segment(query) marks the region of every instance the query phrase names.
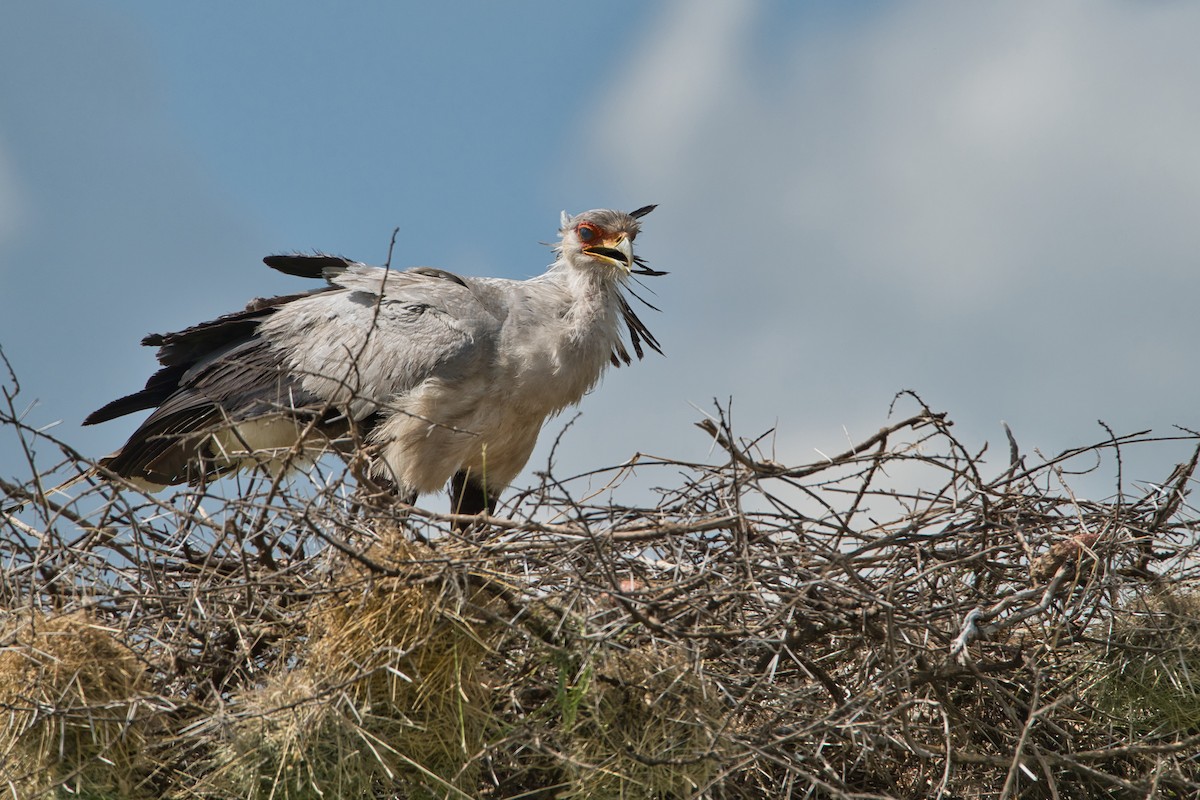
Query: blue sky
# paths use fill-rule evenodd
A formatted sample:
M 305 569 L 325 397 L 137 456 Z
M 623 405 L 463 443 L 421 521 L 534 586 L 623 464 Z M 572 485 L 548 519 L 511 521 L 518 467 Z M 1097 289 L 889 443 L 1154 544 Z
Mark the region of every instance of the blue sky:
M 1122 431 L 1200 426 L 1195 356 L 1200 204 L 1200 56 L 1194 42 L 1200 7 L 1181 3 L 960 3 L 610 2 L 600 7 L 546 2 L 395 4 L 80 2 L 9 3 L 0 13 L 0 343 L 21 379 L 27 417 L 95 458 L 118 447 L 137 419 L 80 428 L 85 413 L 141 385 L 155 364 L 140 336 L 177 329 L 299 284 L 260 265 L 268 252 L 319 249 L 379 263 L 394 227 L 400 227 L 395 263 L 520 278 L 543 271 L 560 210 L 659 204 L 639 242 L 643 255 L 672 274 L 653 283 L 662 312 L 648 319 L 669 354 L 609 374 L 559 450 L 564 470 L 610 465 L 640 451 L 686 459 L 706 459 L 708 445 L 691 424 L 714 398 L 733 398 L 738 429 L 750 437 L 776 426 L 775 458 L 801 463 L 881 428 L 894 392 L 912 388 L 959 422 L 959 435 L 974 445 L 1003 442 L 1000 420 L 1009 421 L 1024 446 L 1051 452 L 1103 438 L 1097 418 Z M 0 437 L 0 475 L 25 474 L 14 440 Z M 1171 468 L 1162 453 L 1135 479 L 1159 479 Z

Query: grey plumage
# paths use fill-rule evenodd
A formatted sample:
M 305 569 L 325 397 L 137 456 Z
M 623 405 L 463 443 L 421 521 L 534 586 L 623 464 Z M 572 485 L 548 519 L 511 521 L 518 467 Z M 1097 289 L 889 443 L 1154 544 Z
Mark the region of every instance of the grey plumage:
M 555 262 L 546 273 L 526 281 L 466 277 L 430 267 L 391 271 L 331 256 L 273 256 L 264 260 L 272 268 L 302 278 L 324 278 L 326 285 L 305 293 L 254 301 L 245 310 L 171 334 L 148 336 L 142 343 L 158 347 L 159 370 L 140 391 L 107 404 L 84 420 L 89 425 L 143 409 L 155 409 L 120 450 L 101 462 L 110 471 L 147 485 L 197 483 L 253 463 L 293 459 L 297 454 L 366 443 L 369 475 L 408 498 L 441 488 L 453 478 L 456 509 L 468 514 L 491 509 L 497 496 L 525 466 L 545 419 L 580 400 L 599 380 L 607 364 L 631 363 L 625 338 L 640 359 L 643 343 L 661 353 L 658 343 L 633 310 L 625 294 L 631 274 L 661 275 L 633 256 L 632 245 L 648 207 L 629 213 L 601 209 L 563 217 Z

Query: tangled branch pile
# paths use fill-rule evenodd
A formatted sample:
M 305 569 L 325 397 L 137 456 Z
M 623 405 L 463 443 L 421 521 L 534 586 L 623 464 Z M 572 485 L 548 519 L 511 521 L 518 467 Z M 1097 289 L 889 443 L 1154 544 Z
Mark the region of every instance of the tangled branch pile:
M 458 536 L 446 516 L 364 503 L 341 477 L 317 474 L 309 485 L 248 477 L 224 497 L 197 488 L 163 499 L 98 483 L 69 504 L 52 495 L 19 515 L 4 515 L 0 557 L 0 785 L 11 797 L 336 798 L 1183 797 L 1200 793 L 1200 581 L 1196 510 L 1185 503 L 1197 455 L 1158 485 L 1092 502 L 1072 495 L 1067 468 L 1089 458 L 1118 465 L 1122 453 L 1165 441 L 1135 434 L 1033 463 L 1015 447 L 998 467 L 957 441 L 946 418 L 923 407 L 842 454 L 803 467 L 777 463 L 734 434 L 723 415 L 700 425 L 717 443 L 713 465 L 650 459 L 598 474 L 610 486 L 583 501 L 598 475 L 559 482 L 549 476 L 485 525 Z M 613 490 L 632 472 L 665 486 L 647 506 L 620 506 Z M 11 413 L 0 422 L 30 445 L 46 446 Z M 41 480 L 2 487 L 12 499 L 41 494 Z

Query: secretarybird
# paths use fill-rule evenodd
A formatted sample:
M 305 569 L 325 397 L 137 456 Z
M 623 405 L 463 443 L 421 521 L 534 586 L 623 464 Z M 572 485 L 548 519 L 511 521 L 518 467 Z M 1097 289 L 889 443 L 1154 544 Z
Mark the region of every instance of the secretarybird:
M 118 451 L 100 461 L 103 468 L 146 488 L 205 481 L 250 465 L 287 466 L 300 455 L 336 450 L 347 458 L 362 457 L 369 478 L 408 501 L 451 484 L 452 511 L 468 515 L 493 510 L 498 497 L 525 465 L 546 419 L 579 401 L 599 380 L 607 365 L 632 362 L 622 327 L 637 358 L 643 357 L 643 343 L 661 354 L 659 343 L 634 312 L 626 293 L 632 275 L 662 275 L 632 253 L 641 220 L 654 205 L 628 213 L 597 209 L 574 216 L 563 213 L 555 263 L 544 274 L 525 281 L 467 277 L 427 266 L 397 271 L 324 255 L 279 255 L 263 259 L 268 266 L 293 276 L 326 280 L 325 286 L 303 293 L 252 301 L 244 310 L 173 333 L 147 336 L 142 344 L 156 347 L 160 368 L 140 391 L 111 402 L 88 416 L 84 424 L 96 424 L 143 409 L 155 409 Z

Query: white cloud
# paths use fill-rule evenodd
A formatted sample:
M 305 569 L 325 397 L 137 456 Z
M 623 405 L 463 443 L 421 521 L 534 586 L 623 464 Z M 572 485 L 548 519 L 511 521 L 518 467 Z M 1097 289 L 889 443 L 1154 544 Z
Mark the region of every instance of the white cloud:
M 669 5 L 596 109 L 630 108 L 636 125 L 599 112 L 582 126 L 624 195 L 661 202 L 644 236 L 659 265 L 674 272 L 659 288 L 675 347 L 669 364 L 646 377 L 665 398 L 685 392 L 691 402 L 732 394 L 768 423 L 777 414 L 784 429 L 806 425 L 831 437 L 843 423 L 869 434 L 893 391 L 911 386 L 986 426 L 992 439 L 1002 418 L 1069 438 L 1101 416 L 1117 424 L 1197 424 L 1190 399 L 1200 393 L 1200 376 L 1157 373 L 1154 364 L 1189 364 L 1196 331 L 1190 298 L 1200 294 L 1195 231 L 1200 212 L 1200 113 L 1194 82 L 1200 71 L 1200 5 L 1172 3 L 917 3 L 792 20 L 784 29 L 764 5 L 680 0 Z
M 1099 223 L 1121 227 L 1162 218 L 1183 222 L 1175 208 L 1200 206 L 1200 161 L 1193 146 L 1200 124 L 1192 83 L 1200 62 L 1190 34 L 1200 22 L 1200 8 L 1182 4 L 953 5 L 921 4 L 900 7 L 887 16 L 814 32 L 803 27 L 765 43 L 753 5 L 687 1 L 673 5 L 599 108 L 629 107 L 636 126 L 607 114 L 587 125 L 634 194 L 659 196 L 669 184 L 692 203 L 718 210 L 723 218 L 762 228 L 746 230 L 772 250 L 797 252 L 797 237 L 834 235 L 847 265 L 908 292 L 914 302 L 979 300 L 1013 287 L 1010 276 L 1038 270 L 1037 252 L 1055 230 L 1041 230 L 1042 242 L 1029 235 L 1053 221 L 1062 233 L 1084 237 Z M 757 49 L 772 46 L 792 53 L 780 75 L 755 66 Z
M 693 0 L 661 18 L 659 28 L 649 38 L 653 45 L 643 50 L 620 79 L 594 128 L 613 153 L 625 153 L 633 159 L 624 168 L 636 168 L 647 184 L 671 177 L 688 166 L 683 160 L 692 148 L 704 148 L 707 139 L 704 128 L 714 116 L 726 115 L 742 88 L 743 79 L 739 62 L 749 30 L 757 14 L 754 3 L 731 3 L 720 0 Z

